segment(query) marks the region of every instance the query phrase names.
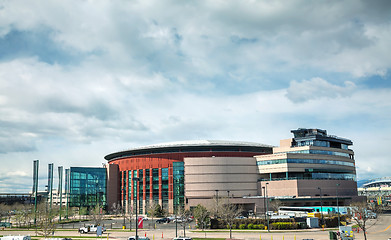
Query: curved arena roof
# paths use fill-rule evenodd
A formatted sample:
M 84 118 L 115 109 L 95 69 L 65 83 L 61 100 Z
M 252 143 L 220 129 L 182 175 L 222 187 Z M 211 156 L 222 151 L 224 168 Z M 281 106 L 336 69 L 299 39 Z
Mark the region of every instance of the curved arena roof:
M 377 179 L 368 183 L 362 185 L 364 186 L 361 187 L 365 188 L 374 187 L 387 186 L 391 186 L 391 178 L 387 179 L 387 178 L 383 179 Z
M 194 152 L 236 152 L 261 152 L 270 153 L 273 146 L 264 144 L 249 142 L 234 141 L 214 140 L 193 140 L 189 141 L 184 141 L 164 143 L 144 146 L 121 151 L 109 154 L 104 158 L 109 161 L 116 159 L 125 157 L 129 157 L 139 155 L 144 155 L 165 153 Z

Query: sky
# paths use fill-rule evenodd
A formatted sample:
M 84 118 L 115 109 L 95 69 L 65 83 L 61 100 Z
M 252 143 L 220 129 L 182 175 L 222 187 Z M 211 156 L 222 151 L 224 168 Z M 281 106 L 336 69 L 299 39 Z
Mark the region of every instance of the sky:
M 225 140 L 254 142 L 278 146 L 279 140 L 293 137 L 290 130 L 300 128 L 325 128 L 329 134 L 351 139 L 355 156 L 358 180 L 391 176 L 391 164 L 389 151 L 391 144 L 391 0 L 306 1 L 296 0 L 256 1 L 252 0 L 142 1 L 92 1 L 86 0 L 46 1 L 0 0 L 0 192 L 29 192 L 32 188 L 33 160 L 40 159 L 40 191 L 47 183 L 47 163 L 54 163 L 55 170 L 59 166 L 101 166 L 105 163 L 104 156 L 117 151 L 153 144 L 189 140 Z

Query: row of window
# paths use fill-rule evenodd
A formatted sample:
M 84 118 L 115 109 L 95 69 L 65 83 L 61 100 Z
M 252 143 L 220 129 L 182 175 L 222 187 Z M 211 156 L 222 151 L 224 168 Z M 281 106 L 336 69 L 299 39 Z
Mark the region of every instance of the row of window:
M 315 146 L 333 148 L 339 148 L 347 150 L 349 145 L 336 142 L 325 141 L 317 140 L 304 140 L 302 141 L 297 141 L 296 146 Z
M 308 179 L 330 179 L 347 180 L 351 180 L 356 181 L 356 175 L 353 173 L 331 173 L 315 172 L 295 173 L 288 173 L 284 172 L 286 173 L 275 173 L 270 176 L 270 178 L 265 178 L 262 180 L 271 181 L 289 180 Z
M 279 159 L 271 160 L 257 161 L 257 165 L 265 165 L 278 164 L 293 163 L 312 164 L 329 164 L 333 165 L 354 166 L 354 163 L 341 161 L 333 160 L 313 159 L 297 159 L 289 158 L 287 159 Z
M 316 150 L 312 149 L 310 150 L 303 150 L 291 151 L 287 153 L 295 153 L 312 154 L 330 155 L 338 156 L 342 156 L 345 157 L 350 158 L 350 154 L 348 153 L 339 152 L 323 150 Z

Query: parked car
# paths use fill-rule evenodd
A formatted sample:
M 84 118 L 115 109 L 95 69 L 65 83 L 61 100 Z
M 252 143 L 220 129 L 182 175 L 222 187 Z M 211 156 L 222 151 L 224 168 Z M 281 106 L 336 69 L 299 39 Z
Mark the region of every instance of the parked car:
M 98 225 L 87 225 L 87 226 L 79 228 L 79 233 L 96 233 L 98 229 Z M 106 230 L 103 226 L 102 228 L 102 232 L 106 231 Z
M 180 223 L 184 222 L 184 219 L 182 218 L 177 218 L 173 220 L 173 222 L 177 222 Z
M 4 227 L 11 228 L 12 227 L 12 223 L 6 222 L 0 222 L 0 227 Z
M 170 219 L 166 217 L 162 218 L 161 218 L 157 220 L 156 219 L 156 223 L 169 223 L 170 221 Z
M 139 235 L 138 240 L 151 240 L 147 237 L 140 237 Z M 127 239 L 129 240 L 136 240 L 136 236 L 132 236 Z
M 188 237 L 176 237 L 178 238 L 173 238 L 173 240 L 192 240 L 192 238 Z

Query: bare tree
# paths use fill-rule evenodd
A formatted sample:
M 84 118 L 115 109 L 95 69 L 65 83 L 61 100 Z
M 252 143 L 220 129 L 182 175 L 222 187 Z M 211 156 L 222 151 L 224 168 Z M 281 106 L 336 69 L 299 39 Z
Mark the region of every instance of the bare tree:
M 183 227 L 184 237 L 186 237 L 186 233 L 185 232 L 186 226 L 190 221 L 191 214 L 190 210 L 186 209 L 183 207 L 182 207 L 178 209 L 177 216 L 181 220 L 181 224 Z M 178 219 L 175 219 L 175 221 L 178 221 Z
M 215 198 L 212 206 L 211 207 L 211 213 L 217 218 L 221 218 L 227 225 L 230 231 L 230 238 L 232 238 L 232 227 L 234 223 L 235 218 L 240 217 L 243 211 L 243 210 L 241 206 L 234 204 L 233 204 L 229 202 L 229 198 Z
M 240 217 L 243 211 L 243 210 L 240 206 L 230 203 L 226 203 L 228 204 L 223 205 L 220 212 L 220 216 L 222 220 L 224 220 L 227 224 L 229 228 L 230 232 L 230 239 L 232 239 L 232 227 L 234 223 L 235 218 Z
M 101 225 L 102 222 L 104 217 L 103 209 L 98 205 L 96 205 L 94 209 L 93 207 L 90 211 L 90 214 L 92 217 L 93 222 L 97 225 Z
M 121 204 L 117 203 L 113 203 L 111 210 L 112 214 L 116 215 L 114 216 L 120 216 L 118 215 L 122 214 L 122 208 Z
M 282 202 L 280 200 L 276 199 L 274 199 L 274 200 L 270 202 L 269 206 L 269 210 L 276 211 L 278 211 L 280 206 L 282 205 Z
M 367 240 L 367 234 L 366 236 L 367 229 L 371 227 L 376 224 L 377 220 L 372 223 L 372 224 L 368 226 L 368 220 L 373 217 L 372 216 L 371 212 L 367 203 L 365 202 L 358 202 L 351 204 L 351 209 L 350 207 L 349 215 L 351 218 L 362 230 L 363 236 L 364 234 L 364 239 Z
M 4 220 L 2 219 L 6 219 L 10 217 L 10 212 L 11 208 L 10 206 L 3 203 L 1 204 L 0 205 L 0 222 Z
M 44 236 L 46 239 L 49 235 L 53 235 L 55 231 L 56 227 L 55 221 L 54 220 L 58 215 L 58 210 L 53 208 L 51 209 L 47 209 L 46 203 L 42 203 L 38 206 L 37 211 L 37 217 L 36 234 L 39 235 Z

